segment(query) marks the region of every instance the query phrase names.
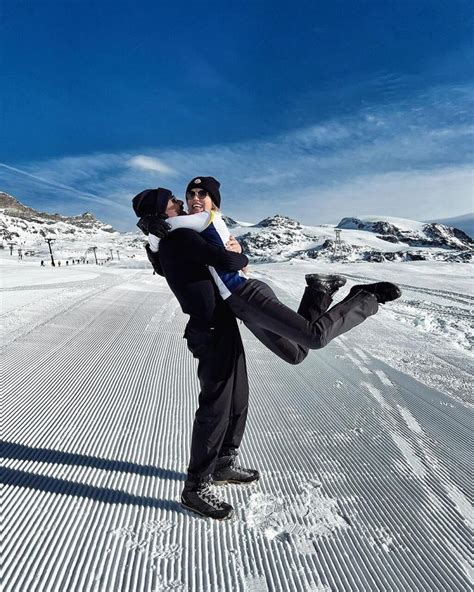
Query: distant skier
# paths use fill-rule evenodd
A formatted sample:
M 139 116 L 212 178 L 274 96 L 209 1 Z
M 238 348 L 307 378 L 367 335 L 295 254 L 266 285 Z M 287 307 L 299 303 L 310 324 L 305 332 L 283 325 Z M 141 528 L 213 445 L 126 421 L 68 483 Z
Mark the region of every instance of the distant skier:
M 378 306 L 401 296 L 400 289 L 394 284 L 386 282 L 353 286 L 346 298 L 331 308 L 332 298 L 336 291 L 347 283 L 344 277 L 337 275 L 307 274 L 306 279 L 307 285 L 297 313 L 279 301 L 272 289 L 264 282 L 254 279 L 248 279 L 239 272 L 209 266 L 209 270 L 223 299 L 233 312 L 264 345 L 288 363 L 299 364 L 305 359 L 310 349 L 320 349 L 338 336 L 350 330 L 378 311 Z M 139 224 L 148 234 L 150 252 L 158 252 L 159 242 L 153 230 L 163 236 L 180 228 L 188 228 L 197 231 L 208 243 L 224 249 L 232 237 L 218 210 L 221 200 L 219 182 L 212 177 L 197 177 L 190 182 L 185 193 L 190 215 L 168 218 L 169 229 L 163 228 L 163 211 L 153 211 L 151 215 L 142 219 Z M 240 244 L 233 239 L 231 249 L 241 252 Z M 143 199 L 143 204 L 151 198 L 149 193 Z

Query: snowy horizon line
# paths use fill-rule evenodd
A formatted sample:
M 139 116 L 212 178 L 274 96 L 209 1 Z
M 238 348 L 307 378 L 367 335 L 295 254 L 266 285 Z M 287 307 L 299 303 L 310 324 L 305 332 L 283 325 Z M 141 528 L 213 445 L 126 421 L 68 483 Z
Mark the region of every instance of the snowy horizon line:
M 449 222 L 457 220 L 462 221 L 474 219 L 474 212 L 466 212 L 462 214 L 447 218 L 429 219 L 418 219 L 402 216 L 391 216 L 380 213 L 376 214 L 370 213 L 344 215 L 337 221 L 322 222 L 315 224 L 303 224 L 299 219 L 277 212 L 265 216 L 256 220 L 238 220 L 234 217 L 226 214 L 225 210 L 221 208 L 221 212 L 223 215 L 233 219 L 239 225 L 243 225 L 254 226 L 266 219 L 273 218 L 279 216 L 290 218 L 298 222 L 303 226 L 313 227 L 322 226 L 337 226 L 343 219 L 350 218 L 371 221 L 379 221 L 402 220 L 423 223 L 431 223 L 435 222 L 443 224 L 443 221 Z M 14 199 L 23 206 L 33 210 L 39 214 L 54 215 L 66 218 L 77 217 L 81 217 L 91 213 L 100 223 L 112 225 L 104 221 L 92 209 L 76 214 L 63 214 L 57 211 L 53 212 L 44 210 L 39 210 L 11 194 L 5 191 L 0 188 L 0 192 Z M 130 232 L 130 230 L 122 231 L 116 229 L 117 232 L 124 233 Z

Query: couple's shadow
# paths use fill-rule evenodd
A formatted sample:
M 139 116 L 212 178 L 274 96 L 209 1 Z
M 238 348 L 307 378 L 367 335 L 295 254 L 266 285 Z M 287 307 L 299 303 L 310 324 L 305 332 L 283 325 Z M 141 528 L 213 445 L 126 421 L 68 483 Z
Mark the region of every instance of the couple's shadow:
M 135 495 L 119 490 L 69 481 L 65 479 L 40 475 L 26 471 L 2 466 L 0 473 L 0 482 L 4 484 L 72 496 L 89 498 L 106 503 L 117 503 L 137 505 L 175 511 L 185 513 L 180 503 L 174 500 L 167 500 Z M 170 479 L 184 481 L 187 476 L 183 473 L 149 465 L 141 465 L 134 463 L 48 449 L 31 447 L 16 443 L 0 441 L 1 458 L 84 466 L 113 471 L 125 472 L 163 479 Z

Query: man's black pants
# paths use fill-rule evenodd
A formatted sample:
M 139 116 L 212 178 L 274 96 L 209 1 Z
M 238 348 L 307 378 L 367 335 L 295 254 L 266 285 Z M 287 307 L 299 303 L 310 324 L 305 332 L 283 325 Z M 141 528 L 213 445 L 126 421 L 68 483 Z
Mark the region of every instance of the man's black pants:
M 350 330 L 378 311 L 378 302 L 373 294 L 362 291 L 351 297 L 345 299 L 329 309 L 332 299 L 328 294 L 307 287 L 297 312 L 281 303 L 268 285 L 258 280 L 253 279 L 247 281 L 225 301 L 234 313 L 264 345 L 288 363 L 297 364 L 303 361 L 307 355 L 309 349 L 320 349 L 336 337 Z
M 226 311 L 212 327 L 196 330 L 188 327 L 185 334 L 189 349 L 198 360 L 198 376 L 201 388 L 198 407 L 193 426 L 190 461 L 188 468 L 188 481 L 204 481 L 212 475 L 218 457 L 227 456 L 239 448 L 244 432 L 247 418 L 249 389 L 245 356 L 240 333 L 234 315 L 225 307 Z

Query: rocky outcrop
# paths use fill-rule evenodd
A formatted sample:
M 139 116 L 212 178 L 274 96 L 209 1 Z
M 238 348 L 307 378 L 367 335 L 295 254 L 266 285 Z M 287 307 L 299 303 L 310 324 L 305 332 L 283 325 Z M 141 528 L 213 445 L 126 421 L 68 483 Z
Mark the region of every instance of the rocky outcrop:
M 99 221 L 92 213 L 88 212 L 78 216 L 63 216 L 59 214 L 51 214 L 37 211 L 24 205 L 12 196 L 0 191 L 0 237 L 6 241 L 28 240 L 28 238 L 40 240 L 44 237 L 49 236 L 55 237 L 62 236 L 70 238 L 79 237 L 84 238 L 88 236 L 93 237 L 97 234 L 117 234 L 116 230 L 110 225 Z
M 410 246 L 424 246 L 445 248 L 443 247 L 465 250 L 472 249 L 474 245 L 474 240 L 461 230 L 443 225 L 438 223 L 416 223 L 408 224 L 409 228 L 403 228 L 398 226 L 392 222 L 381 220 L 375 221 L 369 220 L 369 221 L 356 218 L 343 218 L 336 228 L 364 230 L 378 234 L 377 237 L 393 243 L 400 242 Z
M 288 259 L 294 256 L 312 242 L 310 238 L 305 235 L 300 223 L 284 216 L 278 215 L 264 219 L 253 227 L 262 230 L 256 231 L 254 230 L 244 234 L 239 235 L 238 239 L 242 246 L 245 253 L 254 261 L 279 261 Z
M 266 218 L 255 225 L 256 227 L 269 228 L 275 228 L 279 230 L 283 229 L 294 230 L 299 230 L 302 228 L 299 222 L 288 217 L 277 214 L 277 215 Z
M 222 215 L 222 218 L 228 227 L 230 228 L 238 226 L 238 224 L 235 220 L 228 216 Z

